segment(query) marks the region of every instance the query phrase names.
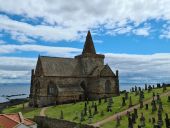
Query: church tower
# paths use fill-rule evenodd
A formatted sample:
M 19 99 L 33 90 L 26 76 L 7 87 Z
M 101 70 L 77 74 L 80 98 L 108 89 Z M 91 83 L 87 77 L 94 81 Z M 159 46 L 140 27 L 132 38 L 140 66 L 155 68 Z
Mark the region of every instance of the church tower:
M 96 54 L 96 52 L 92 37 L 90 31 L 88 31 L 85 42 L 83 50 L 81 55 L 75 56 L 76 59 L 79 59 L 79 61 L 81 64 L 83 68 L 83 72 L 81 72 L 85 75 L 87 75 L 91 73 L 93 69 L 94 70 L 97 67 L 101 65 L 104 65 L 104 60 L 105 56 L 101 54 Z

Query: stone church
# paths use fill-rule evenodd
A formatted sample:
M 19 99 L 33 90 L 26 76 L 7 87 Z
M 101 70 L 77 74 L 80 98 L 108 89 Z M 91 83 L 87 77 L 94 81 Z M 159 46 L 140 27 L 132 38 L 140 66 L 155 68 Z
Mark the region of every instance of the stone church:
M 119 79 L 118 70 L 114 73 L 109 66 L 104 64 L 104 60 L 105 56 L 101 54 L 96 54 L 96 52 L 93 41 L 89 30 L 88 32 L 82 53 L 81 55 L 78 55 L 73 58 L 47 57 L 49 56 L 39 56 L 37 62 L 36 68 L 32 70 L 31 80 L 30 97 L 30 106 L 39 107 L 55 104 L 67 103 L 72 102 L 84 100 L 88 98 L 90 100 L 94 100 L 105 97 L 109 97 L 119 95 Z

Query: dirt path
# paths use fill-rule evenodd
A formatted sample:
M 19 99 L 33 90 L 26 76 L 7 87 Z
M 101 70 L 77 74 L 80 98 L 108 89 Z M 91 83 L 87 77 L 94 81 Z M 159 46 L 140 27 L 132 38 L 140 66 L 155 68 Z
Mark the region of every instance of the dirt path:
M 46 109 L 48 109 L 48 107 L 43 107 L 40 112 L 40 116 L 46 116 L 45 113 Z
M 134 110 L 134 108 L 138 108 L 141 106 L 138 104 L 136 105 L 121 112 L 115 114 L 111 116 L 106 118 L 106 119 L 100 121 L 93 124 L 91 125 L 96 126 L 98 127 L 101 126 L 106 123 L 116 119 L 117 116 L 122 116 L 126 115 L 128 111 L 130 112 Z M 166 96 L 170 95 L 170 91 L 167 92 L 162 94 L 160 94 L 160 97 Z M 146 105 L 145 104 L 151 103 L 152 99 L 151 97 L 150 99 L 149 99 L 143 102 L 145 103 L 142 104 Z M 156 99 L 156 96 L 155 97 Z

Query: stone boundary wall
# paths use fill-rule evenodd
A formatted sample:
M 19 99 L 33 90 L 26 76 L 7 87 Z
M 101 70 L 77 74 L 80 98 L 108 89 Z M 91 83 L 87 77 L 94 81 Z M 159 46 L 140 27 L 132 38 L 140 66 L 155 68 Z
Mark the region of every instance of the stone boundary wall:
M 96 127 L 89 125 L 85 125 L 83 124 L 81 125 L 77 123 L 64 120 L 57 119 L 46 117 L 40 116 L 36 116 L 35 115 L 34 120 L 38 125 L 38 128 L 98 128 L 100 127 Z

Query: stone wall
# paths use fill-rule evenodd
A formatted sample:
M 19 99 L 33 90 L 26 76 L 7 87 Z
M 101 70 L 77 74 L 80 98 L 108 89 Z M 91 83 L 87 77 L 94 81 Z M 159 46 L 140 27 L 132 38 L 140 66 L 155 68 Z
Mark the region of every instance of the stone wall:
M 47 117 L 37 116 L 35 118 L 34 116 L 34 121 L 38 124 L 38 128 L 97 128 L 99 127 L 95 127 L 90 125 L 81 125 L 77 123 L 64 120 L 61 120 Z

